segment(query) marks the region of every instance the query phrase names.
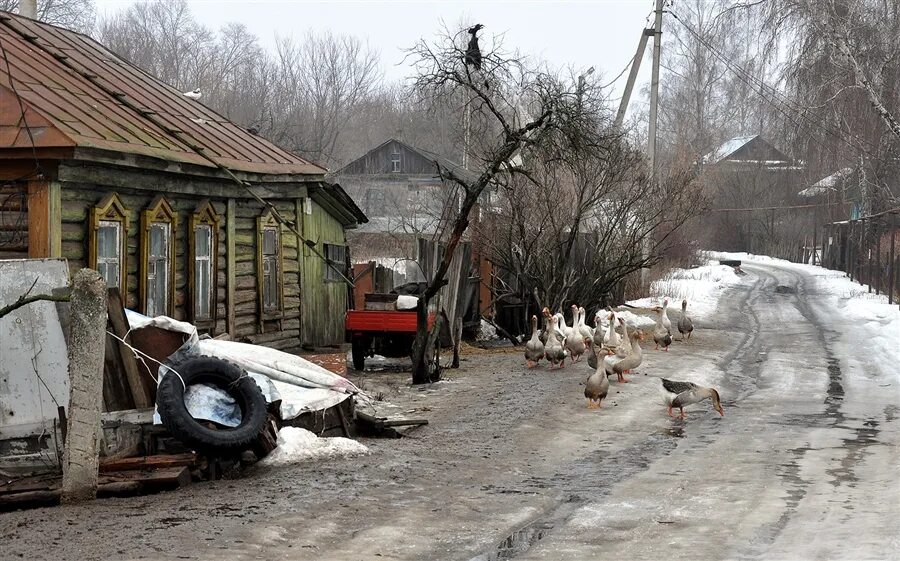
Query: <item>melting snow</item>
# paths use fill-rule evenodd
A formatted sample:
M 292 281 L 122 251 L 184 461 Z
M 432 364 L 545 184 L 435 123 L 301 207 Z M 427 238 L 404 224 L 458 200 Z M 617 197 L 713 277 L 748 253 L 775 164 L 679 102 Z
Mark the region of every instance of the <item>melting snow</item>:
M 650 292 L 653 296 L 628 302 L 630 305 L 647 308 L 661 305 L 664 299 L 669 299 L 669 310 L 675 310 L 676 314 L 670 315 L 670 319 L 677 318 L 680 313 L 681 301 L 686 298 L 688 302 L 688 314 L 693 318 L 705 316 L 715 311 L 722 292 L 730 286 L 741 283 L 741 279 L 730 266 L 719 265 L 717 260 L 710 260 L 707 265 L 689 269 L 675 269 L 661 279 L 651 283 Z M 655 323 L 651 317 L 635 316 L 651 323 Z
M 801 270 L 811 275 L 814 282 L 803 287 L 809 302 L 822 316 L 830 318 L 835 332 L 840 335 L 842 348 L 840 354 L 865 356 L 868 363 L 880 365 L 890 372 L 892 367 L 895 377 L 900 383 L 900 369 L 895 367 L 900 361 L 900 311 L 897 304 L 888 304 L 888 296 L 875 294 L 873 287 L 871 294 L 866 286 L 850 280 L 842 271 L 835 271 L 816 266 L 795 263 L 766 256 L 760 256 L 744 253 L 721 253 L 709 255 L 729 259 L 739 259 L 750 262 L 775 263 L 786 269 Z
M 310 431 L 295 427 L 284 427 L 279 431 L 277 448 L 261 461 L 260 465 L 273 466 L 280 466 L 291 465 L 302 461 L 317 460 L 368 454 L 368 448 L 362 444 L 352 439 L 338 437 L 332 438 L 320 438 Z

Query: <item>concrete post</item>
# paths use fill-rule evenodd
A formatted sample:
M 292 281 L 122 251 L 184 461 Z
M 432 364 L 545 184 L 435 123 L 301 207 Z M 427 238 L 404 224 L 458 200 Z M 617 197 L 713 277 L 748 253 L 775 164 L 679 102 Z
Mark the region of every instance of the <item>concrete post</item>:
M 37 0 L 19 0 L 19 14 L 26 17 L 33 19 L 37 19 Z
M 107 285 L 97 271 L 81 268 L 74 277 L 70 308 L 70 334 L 68 342 L 69 373 L 71 389 L 68 416 L 68 427 L 64 453 L 61 503 L 71 503 L 95 498 L 98 484 L 99 450 L 98 437 L 101 419 L 103 368 L 107 314 Z

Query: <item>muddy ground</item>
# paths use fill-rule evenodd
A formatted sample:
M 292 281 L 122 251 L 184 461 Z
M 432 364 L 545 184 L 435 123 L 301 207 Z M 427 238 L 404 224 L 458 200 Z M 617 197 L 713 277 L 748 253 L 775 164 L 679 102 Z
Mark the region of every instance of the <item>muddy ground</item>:
M 730 289 L 714 316 L 701 323 L 692 343 L 675 343 L 669 353 L 650 351 L 630 384 L 613 384 L 609 400 L 600 411 L 586 409 L 581 385 L 589 371 L 583 362 L 558 371 L 524 368 L 521 354 L 499 351 L 466 353 L 460 369 L 447 372 L 445 382 L 423 387 L 408 386 L 408 373 L 369 372 L 354 376 L 365 388 L 411 416 L 428 418 L 431 423 L 398 440 L 363 439 L 371 455 L 275 469 L 250 469 L 241 479 L 196 484 L 175 492 L 146 497 L 102 500 L 86 505 L 0 514 L 0 559 L 42 559 L 410 559 L 487 560 L 496 559 L 900 559 L 900 409 L 893 365 L 870 365 L 861 357 L 835 354 L 831 344 L 839 336 L 826 311 L 818 309 L 803 274 L 766 266 L 747 267 L 746 284 Z M 687 420 L 668 419 L 660 397 L 659 376 L 716 384 L 722 394 L 726 417 L 720 418 L 706 402 L 689 408 Z M 775 285 L 795 286 L 796 293 L 776 293 Z

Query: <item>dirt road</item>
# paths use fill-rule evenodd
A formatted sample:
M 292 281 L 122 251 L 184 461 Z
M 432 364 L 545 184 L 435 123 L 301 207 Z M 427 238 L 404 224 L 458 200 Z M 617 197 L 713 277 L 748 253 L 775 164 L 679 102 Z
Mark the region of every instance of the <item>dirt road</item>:
M 728 291 L 715 316 L 700 324 L 693 343 L 675 343 L 669 353 L 650 351 L 631 384 L 613 384 L 609 400 L 600 411 L 588 410 L 580 392 L 589 368 L 581 362 L 559 371 L 525 370 L 519 353 L 468 354 L 461 370 L 448 372 L 449 380 L 430 387 L 407 387 L 407 374 L 366 373 L 361 383 L 403 409 L 432 422 L 403 440 L 366 440 L 370 456 L 248 473 L 245 479 L 194 485 L 177 492 L 133 499 L 110 499 L 83 506 L 0 514 L 0 557 L 38 559 L 400 559 L 409 560 L 574 559 L 896 559 L 900 558 L 900 395 L 887 365 L 867 364 L 864 355 L 838 355 L 832 348 L 839 328 L 828 310 L 820 309 L 803 274 L 771 266 L 747 266 L 747 282 Z M 721 419 L 706 402 L 689 408 L 686 421 L 667 418 L 660 396 L 658 377 L 692 380 L 719 387 L 727 415 Z M 777 284 L 794 289 L 776 293 Z

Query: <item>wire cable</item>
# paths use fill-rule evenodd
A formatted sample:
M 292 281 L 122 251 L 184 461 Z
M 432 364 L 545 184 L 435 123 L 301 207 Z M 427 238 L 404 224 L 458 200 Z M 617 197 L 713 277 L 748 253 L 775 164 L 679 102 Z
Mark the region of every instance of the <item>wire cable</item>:
M 863 139 L 858 138 L 860 145 L 846 138 L 843 132 L 807 115 L 803 107 L 797 104 L 776 89 L 757 78 L 748 74 L 714 47 L 698 32 L 673 11 L 669 10 L 670 14 L 699 42 L 734 73 L 736 77 L 749 86 L 774 108 L 796 126 L 818 129 L 827 133 L 855 150 L 861 151 L 874 158 L 878 157 L 875 153 L 861 145 L 864 142 L 876 149 L 878 148 Z M 676 34 L 676 38 L 685 48 L 689 48 Z

